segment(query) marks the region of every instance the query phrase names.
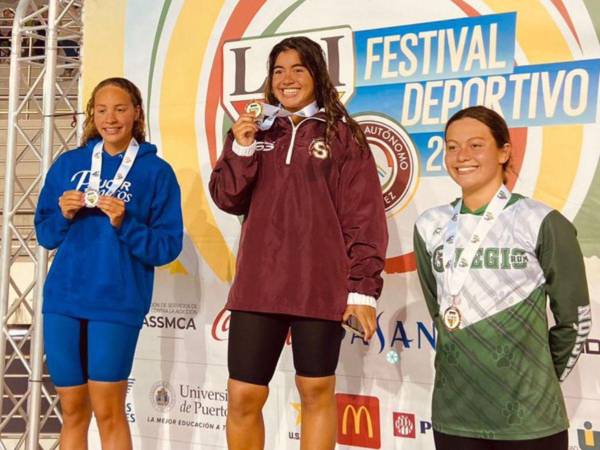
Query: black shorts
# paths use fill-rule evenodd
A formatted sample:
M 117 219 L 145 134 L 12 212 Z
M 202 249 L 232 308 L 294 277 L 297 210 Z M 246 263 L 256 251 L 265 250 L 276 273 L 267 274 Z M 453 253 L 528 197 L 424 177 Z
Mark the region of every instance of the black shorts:
M 541 438 L 529 440 L 494 440 L 471 438 L 449 435 L 438 432 L 434 430 L 434 437 L 436 450 L 568 450 L 568 434 L 567 430 L 553 435 Z
M 293 358 L 297 375 L 308 377 L 324 377 L 334 375 L 338 362 L 341 342 L 344 332 L 340 322 L 287 315 L 259 313 L 240 311 L 231 311 L 228 346 L 228 366 L 230 378 L 236 380 L 254 384 L 267 386 L 274 373 L 289 330 L 291 329 Z

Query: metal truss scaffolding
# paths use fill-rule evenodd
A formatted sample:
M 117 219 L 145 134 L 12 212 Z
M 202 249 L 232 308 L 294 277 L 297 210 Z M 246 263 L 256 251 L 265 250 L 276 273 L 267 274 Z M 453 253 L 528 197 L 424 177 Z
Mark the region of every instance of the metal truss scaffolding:
M 82 0 L 20 0 L 15 12 L 10 53 L 9 91 L 7 99 L 7 129 L 2 218 L 0 264 L 0 361 L 2 412 L 0 423 L 0 449 L 21 449 L 58 448 L 58 433 L 61 418 L 53 388 L 44 374 L 44 362 L 41 317 L 42 289 L 48 266 L 48 252 L 36 244 L 33 217 L 38 194 L 48 168 L 60 153 L 77 145 L 80 136 L 79 87 Z

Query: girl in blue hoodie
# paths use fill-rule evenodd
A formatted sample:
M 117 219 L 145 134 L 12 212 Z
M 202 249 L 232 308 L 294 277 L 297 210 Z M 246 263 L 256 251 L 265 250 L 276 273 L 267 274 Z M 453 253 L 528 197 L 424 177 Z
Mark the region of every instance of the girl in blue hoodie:
M 48 171 L 36 211 L 35 223 L 38 242 L 45 248 L 57 250 L 44 287 L 44 339 L 49 371 L 58 392 L 63 416 L 60 449 L 87 448 L 87 433 L 93 410 L 97 420 L 103 449 L 131 449 L 131 439 L 124 409 L 127 382 L 140 329 L 151 304 L 154 268 L 174 260 L 181 251 L 183 230 L 179 188 L 174 172 L 167 162 L 158 157 L 156 147 L 145 141 L 145 125 L 141 94 L 134 84 L 124 78 L 109 78 L 96 85 L 87 107 L 83 146 L 60 156 Z

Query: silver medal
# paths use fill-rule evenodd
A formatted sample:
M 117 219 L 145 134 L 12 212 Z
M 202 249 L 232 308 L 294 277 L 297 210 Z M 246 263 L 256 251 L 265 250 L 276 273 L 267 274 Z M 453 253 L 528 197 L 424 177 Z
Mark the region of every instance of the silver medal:
M 96 207 L 99 201 L 100 195 L 98 191 L 93 189 L 87 189 L 85 190 L 84 195 L 84 202 L 86 207 L 88 208 L 92 208 Z

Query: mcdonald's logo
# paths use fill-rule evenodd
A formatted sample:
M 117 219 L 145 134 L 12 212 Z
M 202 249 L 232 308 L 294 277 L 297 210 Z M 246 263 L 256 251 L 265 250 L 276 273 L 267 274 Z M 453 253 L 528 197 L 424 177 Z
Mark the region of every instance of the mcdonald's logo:
M 338 432 L 337 440 L 339 444 L 356 446 L 361 447 L 379 449 L 381 445 L 380 426 L 379 401 L 377 397 L 343 394 L 336 394 L 338 413 Z

